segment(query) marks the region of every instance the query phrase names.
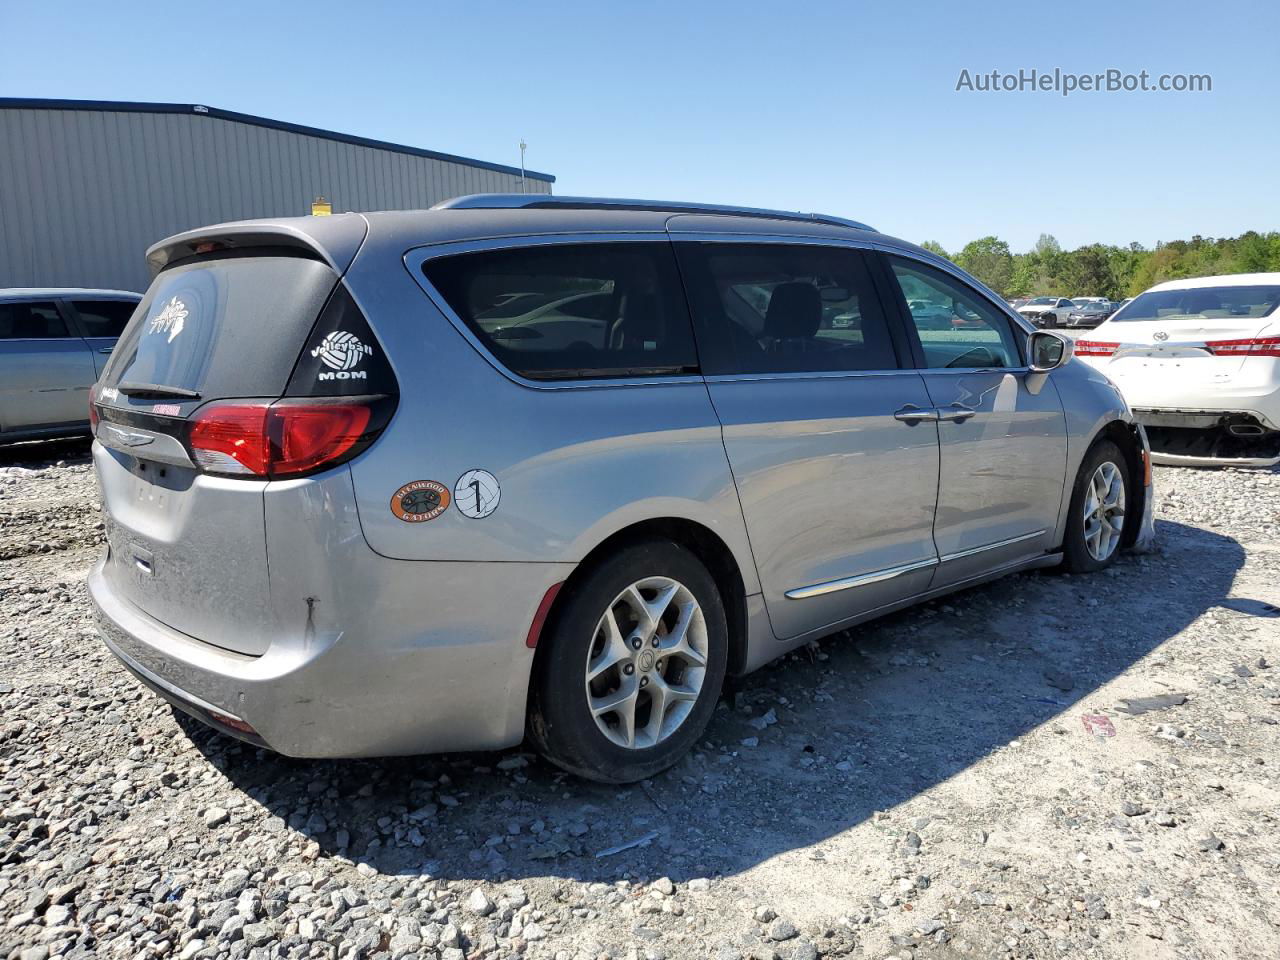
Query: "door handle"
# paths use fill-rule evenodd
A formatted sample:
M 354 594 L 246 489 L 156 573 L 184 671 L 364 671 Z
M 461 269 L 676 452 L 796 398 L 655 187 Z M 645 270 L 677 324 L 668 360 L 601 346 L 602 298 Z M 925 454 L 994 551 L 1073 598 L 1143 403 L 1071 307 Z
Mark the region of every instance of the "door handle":
M 944 408 L 939 408 L 936 412 L 938 421 L 957 422 L 962 422 L 976 415 L 977 411 L 957 404 L 953 404 Z
M 97 351 L 101 354 L 112 354 L 114 347 L 102 347 Z
M 934 422 L 939 419 L 937 411 L 933 409 L 927 409 L 921 408 L 914 404 L 909 403 L 893 413 L 894 419 L 910 424 L 921 422 Z

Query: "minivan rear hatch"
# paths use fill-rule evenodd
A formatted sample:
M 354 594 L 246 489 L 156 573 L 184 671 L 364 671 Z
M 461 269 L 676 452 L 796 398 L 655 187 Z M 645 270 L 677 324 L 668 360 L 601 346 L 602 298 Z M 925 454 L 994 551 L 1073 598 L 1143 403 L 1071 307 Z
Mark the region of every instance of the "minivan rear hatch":
M 104 505 L 109 552 L 104 574 L 115 592 L 157 621 L 204 642 L 254 657 L 269 645 L 270 597 L 264 493 L 273 478 L 308 474 L 331 465 L 366 443 L 390 414 L 379 396 L 370 416 L 365 403 L 369 389 L 387 390 L 389 368 L 334 266 L 306 247 L 263 244 L 229 247 L 209 243 L 196 254 L 168 264 L 157 275 L 94 390 L 95 459 Z M 277 473 L 289 452 L 295 454 L 291 473 Z

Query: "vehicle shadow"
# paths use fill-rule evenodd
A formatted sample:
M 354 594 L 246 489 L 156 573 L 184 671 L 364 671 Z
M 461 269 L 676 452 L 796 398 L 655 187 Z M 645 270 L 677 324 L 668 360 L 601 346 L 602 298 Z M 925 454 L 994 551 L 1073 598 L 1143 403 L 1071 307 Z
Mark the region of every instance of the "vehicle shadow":
M 50 466 L 60 462 L 72 463 L 87 462 L 90 457 L 91 438 L 86 435 L 67 438 L 27 441 L 6 445 L 0 445 L 0 467 L 17 466 L 32 468 L 40 468 Z
M 609 788 L 560 772 L 528 752 L 365 761 L 303 761 L 284 758 L 232 740 L 183 717 L 183 728 L 203 754 L 269 816 L 317 843 L 320 856 L 337 855 L 370 864 L 383 874 L 501 881 L 547 875 L 590 881 L 666 875 L 675 880 L 739 873 L 781 853 L 817 845 L 945 780 L 1042 724 L 1053 722 L 1074 737 L 1087 737 L 1080 714 L 1112 711 L 1116 704 L 1096 692 L 1211 608 L 1228 600 L 1245 551 L 1229 536 L 1161 521 L 1156 554 L 1123 557 L 1108 573 L 1082 577 L 1041 574 L 1016 576 L 903 612 L 801 651 L 740 681 L 722 701 L 699 748 L 676 768 L 641 785 Z M 1270 615 L 1258 602 L 1235 597 L 1233 611 Z M 616 855 L 606 851 L 640 840 L 648 841 Z

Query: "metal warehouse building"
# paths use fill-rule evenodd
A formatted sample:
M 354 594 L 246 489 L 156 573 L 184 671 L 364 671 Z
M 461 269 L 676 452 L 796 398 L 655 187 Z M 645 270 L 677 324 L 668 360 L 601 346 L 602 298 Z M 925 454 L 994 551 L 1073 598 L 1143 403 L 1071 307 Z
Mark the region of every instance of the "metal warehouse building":
M 219 221 L 309 214 L 317 197 L 327 198 L 334 212 L 424 208 L 449 197 L 482 192 L 549 193 L 555 177 L 518 168 L 196 105 L 0 98 L 0 286 L 78 286 L 144 290 L 149 281 L 143 255 L 148 246 L 170 234 Z

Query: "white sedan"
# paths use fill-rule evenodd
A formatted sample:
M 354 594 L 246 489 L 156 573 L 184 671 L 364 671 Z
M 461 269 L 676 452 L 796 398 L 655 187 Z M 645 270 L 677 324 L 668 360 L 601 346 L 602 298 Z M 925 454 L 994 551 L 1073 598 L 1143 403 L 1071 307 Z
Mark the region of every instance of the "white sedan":
M 1155 462 L 1190 465 L 1272 466 L 1280 462 L 1280 283 L 1280 273 L 1257 273 L 1169 281 L 1144 292 L 1075 344 L 1075 355 L 1104 373 L 1119 387 L 1137 418 L 1148 430 Z

